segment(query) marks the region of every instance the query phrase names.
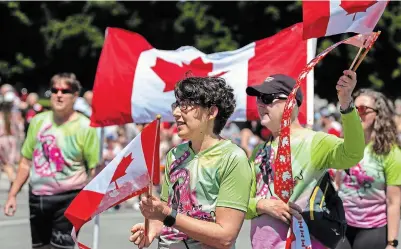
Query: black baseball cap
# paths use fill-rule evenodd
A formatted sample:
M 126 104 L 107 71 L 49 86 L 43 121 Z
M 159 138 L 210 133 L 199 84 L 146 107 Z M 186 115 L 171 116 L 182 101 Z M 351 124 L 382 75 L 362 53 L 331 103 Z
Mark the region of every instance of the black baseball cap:
M 296 83 L 295 79 L 289 76 L 281 74 L 276 74 L 270 76 L 266 78 L 264 82 L 258 85 L 246 87 L 246 91 L 247 95 L 252 96 L 258 96 L 262 94 L 284 94 L 287 96 L 289 96 Z M 301 89 L 298 89 L 295 98 L 299 107 L 302 104 L 303 96 Z

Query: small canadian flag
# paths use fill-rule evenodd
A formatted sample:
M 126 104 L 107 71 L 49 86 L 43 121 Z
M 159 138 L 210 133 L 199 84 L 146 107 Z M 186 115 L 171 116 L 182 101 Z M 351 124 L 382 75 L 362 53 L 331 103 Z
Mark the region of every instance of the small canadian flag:
M 76 232 L 86 223 L 98 214 L 130 198 L 138 195 L 147 191 L 151 182 L 157 186 L 160 181 L 160 173 L 159 166 L 160 160 L 159 156 L 160 134 L 160 119 L 158 118 L 145 127 L 142 132 L 135 137 L 97 176 L 88 183 L 85 187 L 75 198 L 66 210 L 64 215 L 73 225 L 72 237 L 81 249 L 89 248 L 76 240 Z

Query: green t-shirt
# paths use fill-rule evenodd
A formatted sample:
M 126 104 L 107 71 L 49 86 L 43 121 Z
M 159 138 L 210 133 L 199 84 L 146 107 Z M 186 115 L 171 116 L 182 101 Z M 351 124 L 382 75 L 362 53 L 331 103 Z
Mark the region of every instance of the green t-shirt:
M 313 189 L 317 182 L 329 168 L 343 169 L 353 167 L 363 156 L 364 140 L 364 136 L 359 116 L 355 110 L 342 116 L 344 135 L 344 140 L 332 135 L 321 132 L 317 132 L 307 129 L 302 129 L 291 132 L 291 148 L 292 170 L 295 186 L 289 201 L 295 202 L 302 208 L 306 207 L 308 199 Z M 269 176 L 269 185 L 265 184 L 260 167 L 262 162 L 261 154 L 264 144 L 257 146 L 250 159 L 251 165 L 254 170 L 254 174 L 250 200 L 246 218 L 251 219 L 258 216 L 256 209 L 257 201 L 263 198 L 277 197 L 274 192 L 274 166 L 271 159 L 272 172 Z M 273 159 L 278 147 L 277 140 L 271 143 L 272 154 Z
M 215 145 L 197 154 L 192 150 L 189 143 L 182 144 L 172 149 L 167 155 L 167 161 L 165 171 L 165 178 L 162 188 L 161 199 L 169 204 L 169 206 L 177 209 L 178 213 L 185 214 L 194 218 L 214 222 L 216 207 L 226 207 L 236 209 L 246 213 L 249 199 L 249 190 L 251 186 L 252 172 L 245 152 L 239 147 L 229 140 L 222 140 Z M 172 228 L 164 227 L 161 234 L 159 244 L 159 248 L 185 248 L 182 240 L 185 240 L 190 249 L 207 248 L 201 243 L 190 238 L 176 229 Z
M 26 139 L 21 150 L 22 156 L 32 161 L 30 172 L 30 186 L 34 195 L 51 195 L 68 191 L 81 189 L 86 185 L 88 178 L 87 170 L 96 167 L 99 157 L 99 138 L 97 134 L 96 129 L 89 126 L 90 120 L 79 112 L 77 118 L 61 125 L 55 124 L 53 120 L 53 111 L 48 111 L 37 115 L 31 120 Z

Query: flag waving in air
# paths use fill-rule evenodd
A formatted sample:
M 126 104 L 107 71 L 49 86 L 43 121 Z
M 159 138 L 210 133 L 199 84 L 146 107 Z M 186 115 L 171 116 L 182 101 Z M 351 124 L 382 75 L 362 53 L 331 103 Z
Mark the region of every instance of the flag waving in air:
M 374 28 L 382 15 L 389 0 L 384 0 L 378 1 L 374 0 L 364 1 L 358 0 L 354 1 L 348 0 L 325 0 L 323 1 L 303 1 L 303 22 L 304 26 L 303 37 L 304 39 L 321 37 L 350 32 L 365 34 L 371 32 Z
M 210 54 L 206 54 L 191 46 L 180 47 L 176 50 L 162 50 L 154 48 L 146 39 L 139 34 L 116 28 L 108 28 L 98 65 L 94 84 L 93 111 L 91 118 L 91 126 L 97 126 L 118 125 L 135 122 L 135 123 L 150 122 L 156 114 L 161 114 L 164 121 L 171 122 L 175 121 L 171 109 L 171 104 L 175 101 L 174 92 L 174 87 L 177 82 L 185 78 L 186 73 L 190 71 L 193 76 L 222 76 L 234 90 L 237 105 L 231 120 L 235 121 L 258 120 L 255 97 L 247 97 L 245 90 L 247 86 L 262 83 L 269 75 L 278 74 L 285 74 L 296 78 L 307 63 L 307 49 L 306 42 L 302 38 L 302 23 L 298 23 L 281 31 L 273 36 L 253 42 L 237 50 Z M 300 108 L 300 121 L 302 125 L 306 123 L 306 102 Z M 306 81 L 302 86 L 302 91 L 306 96 Z
M 157 119 L 144 128 L 142 132 L 138 135 L 91 181 L 84 188 L 75 198 L 65 212 L 65 215 L 72 224 L 74 228 L 72 234 L 73 237 L 76 241 L 76 232 L 87 222 L 95 216 L 112 207 L 130 198 L 140 194 L 146 192 L 152 179 L 155 185 L 159 184 L 160 180 L 160 174 L 159 165 L 160 161 L 159 154 L 160 134 L 159 136 L 160 123 L 160 119 Z M 77 243 L 80 248 L 88 248 L 84 245 Z

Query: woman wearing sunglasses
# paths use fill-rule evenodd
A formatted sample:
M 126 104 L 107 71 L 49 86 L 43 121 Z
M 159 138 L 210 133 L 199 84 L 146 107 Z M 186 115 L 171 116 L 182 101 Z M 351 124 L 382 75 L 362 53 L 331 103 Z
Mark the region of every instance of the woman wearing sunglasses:
M 230 140 L 225 140 L 219 135 L 235 108 L 233 89 L 227 85 L 224 79 L 216 77 L 189 77 L 177 83 L 175 87 L 176 102 L 172 104 L 172 111 L 177 124 L 178 134 L 181 138 L 189 141 L 175 147 L 167 153 L 164 182 L 162 187 L 161 200 L 155 197 L 147 198 L 143 196 L 140 206 L 142 214 L 150 220 L 149 235 L 145 236 L 143 223 L 133 226 L 130 240 L 140 247 L 148 247 L 156 237 L 160 237 L 158 248 L 188 249 L 215 248 L 233 248 L 244 219 L 249 199 L 249 190 L 251 186 L 252 172 L 248 159 L 244 151 Z
M 274 174 L 275 168 L 273 163 L 278 144 L 281 119 L 286 101 L 296 82 L 291 77 L 284 75 L 273 75 L 267 78 L 262 84 L 246 88 L 248 95 L 256 97 L 258 112 L 261 120 L 261 124 L 268 128 L 272 133 L 271 139 L 256 147 L 250 159 L 251 165 L 255 169 L 255 174 L 246 218 L 251 220 L 251 235 L 252 249 L 284 249 L 290 222 L 293 216 L 300 218 L 302 210 L 307 206 L 307 202 L 318 180 L 331 168 L 345 169 L 353 166 L 363 157 L 364 139 L 360 120 L 352 101 L 352 92 L 356 84 L 356 73 L 347 69 L 337 82 L 338 97 L 341 108 L 344 135 L 344 139 L 321 132 L 316 132 L 302 127 L 297 120 L 299 107 L 302 103 L 303 96 L 300 90 L 297 91 L 296 98 L 297 104 L 294 108 L 292 115 L 290 133 L 293 180 L 295 186 L 288 204 L 280 200 L 274 193 Z M 325 248 L 320 242 L 312 239 L 312 249 L 320 249 Z
M 348 226 L 346 235 L 347 239 L 338 245 L 337 249 L 374 249 L 383 248 L 392 249 L 397 247 L 400 222 L 401 190 L 401 144 L 397 137 L 396 127 L 393 119 L 394 113 L 390 101 L 381 93 L 367 89 L 362 89 L 355 94 L 355 104 L 361 118 L 366 143 L 363 160 L 349 170 L 337 172 L 336 176 L 339 183 L 339 193 L 344 205 Z

